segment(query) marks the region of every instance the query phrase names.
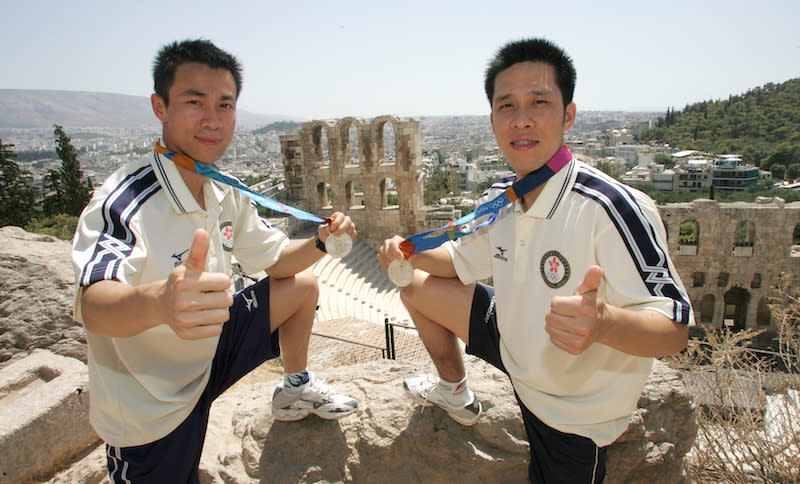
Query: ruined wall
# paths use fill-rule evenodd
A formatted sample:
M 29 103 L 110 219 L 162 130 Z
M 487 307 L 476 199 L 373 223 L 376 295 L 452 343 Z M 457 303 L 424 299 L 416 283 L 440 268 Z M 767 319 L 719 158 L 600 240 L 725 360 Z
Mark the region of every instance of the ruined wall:
M 693 303 L 697 322 L 719 327 L 725 325 L 735 329 L 748 328 L 775 329 L 768 303 L 781 274 L 800 274 L 800 253 L 793 251 L 793 234 L 800 221 L 800 202 L 786 204 L 780 199 L 767 199 L 752 203 L 739 202 L 723 203 L 700 198 L 690 203 L 667 204 L 659 207 L 667 232 L 670 253 Z M 695 220 L 698 236 L 695 244 L 680 243 L 680 225 L 687 220 Z
M 421 140 L 419 120 L 386 115 L 367 121 L 360 118 L 348 117 L 337 120 L 318 120 L 305 123 L 291 134 L 280 137 L 287 186 L 289 193 L 289 203 L 324 217 L 335 211 L 347 213 L 357 225 L 360 238 L 375 249 L 387 238 L 396 234 L 408 236 L 427 228 L 426 211 L 423 206 L 423 174 L 421 168 Z

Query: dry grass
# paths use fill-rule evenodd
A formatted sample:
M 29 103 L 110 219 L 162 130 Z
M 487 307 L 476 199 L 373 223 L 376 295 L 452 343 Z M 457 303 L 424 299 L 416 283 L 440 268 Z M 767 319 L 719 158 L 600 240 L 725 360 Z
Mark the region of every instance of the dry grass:
M 685 352 L 670 360 L 670 364 L 684 372 L 684 379 L 694 396 L 697 407 L 698 433 L 695 444 L 689 454 L 689 471 L 695 483 L 800 483 L 800 302 L 797 289 L 791 291 L 788 281 L 782 281 L 773 301 L 773 314 L 778 330 L 778 356 L 784 371 L 777 371 L 750 349 L 751 343 L 762 331 L 748 330 L 734 333 L 724 329 L 707 328 L 706 341 L 692 340 Z

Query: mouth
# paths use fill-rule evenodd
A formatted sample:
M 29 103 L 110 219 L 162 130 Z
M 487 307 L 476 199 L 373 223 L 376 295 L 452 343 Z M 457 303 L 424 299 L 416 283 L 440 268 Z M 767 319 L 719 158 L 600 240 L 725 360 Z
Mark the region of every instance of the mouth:
M 220 140 L 216 138 L 199 137 L 199 136 L 195 138 L 199 143 L 208 146 L 215 146 L 219 144 Z
M 525 139 L 526 140 L 517 140 L 510 143 L 513 149 L 518 150 L 525 150 L 530 149 L 534 147 L 538 144 L 538 141 Z

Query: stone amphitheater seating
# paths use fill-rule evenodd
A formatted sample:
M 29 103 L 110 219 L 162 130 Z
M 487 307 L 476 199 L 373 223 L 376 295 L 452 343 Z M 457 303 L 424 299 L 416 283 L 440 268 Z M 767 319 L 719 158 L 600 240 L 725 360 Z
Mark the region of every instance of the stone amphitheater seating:
M 375 260 L 376 251 L 357 239 L 350 254 L 339 260 L 326 255 L 311 268 L 317 277 L 320 288 L 319 306 L 317 317 L 320 321 L 334 320 L 350 317 L 372 322 L 383 323 L 385 318 L 394 323 L 411 325 L 411 319 L 401 301 L 398 290 Z

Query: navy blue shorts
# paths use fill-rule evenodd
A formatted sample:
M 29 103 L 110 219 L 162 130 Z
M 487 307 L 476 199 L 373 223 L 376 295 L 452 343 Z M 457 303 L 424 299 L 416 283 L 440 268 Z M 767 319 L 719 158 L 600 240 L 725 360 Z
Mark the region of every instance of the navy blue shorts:
M 180 425 L 168 435 L 150 444 L 123 448 L 106 445 L 109 474 L 113 483 L 199 483 L 198 469 L 208 423 L 210 407 L 214 400 L 237 381 L 264 362 L 280 355 L 277 331 L 269 333 L 269 279 L 265 278 L 235 294 L 233 304 L 230 309 L 230 319 L 224 325 L 213 361 L 209 382 L 194 409 Z
M 535 483 L 584 483 L 588 484 L 601 483 L 604 479 L 607 447 L 599 447 L 590 439 L 578 435 L 565 433 L 552 428 L 541 421 L 526 407 L 515 393 L 522 415 L 530 446 L 529 480 Z M 469 344 L 466 349 L 467 353 L 478 357 L 491 364 L 508 375 L 500 354 L 500 336 L 497 324 L 494 300 L 494 288 L 477 283 L 473 298 L 470 317 Z

